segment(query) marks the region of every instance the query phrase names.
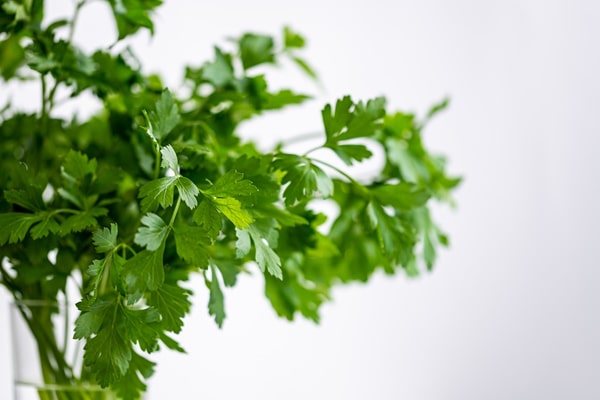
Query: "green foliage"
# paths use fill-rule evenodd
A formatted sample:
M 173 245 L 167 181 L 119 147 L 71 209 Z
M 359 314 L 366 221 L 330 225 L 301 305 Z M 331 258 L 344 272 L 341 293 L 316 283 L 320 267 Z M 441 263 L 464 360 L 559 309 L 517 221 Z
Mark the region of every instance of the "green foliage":
M 185 67 L 185 95 L 165 88 L 159 76 L 143 74 L 131 49 L 118 53 L 113 46 L 87 54 L 71 41 L 78 13 L 89 1 L 78 1 L 73 19 L 50 21 L 43 17 L 44 0 L 10 0 L 0 6 L 0 75 L 4 81 L 17 84 L 24 78 L 40 81 L 42 106 L 38 112 L 26 113 L 9 105 L 0 112 L 0 186 L 3 195 L 0 199 L 0 283 L 18 300 L 50 300 L 69 295 L 66 284 L 72 279 L 80 288 L 75 337 L 86 342 L 82 376 L 70 377 L 65 357 L 42 342 L 39 346 L 47 384 L 74 383 L 81 379 L 110 388 L 123 400 L 139 399 L 155 366 L 146 356 L 162 348 L 185 351 L 171 334 L 180 334 L 191 307 L 189 277 L 197 272 L 203 276 L 209 296 L 208 311 L 220 328 L 226 319 L 225 289 L 236 285 L 240 273 L 254 272 L 265 278 L 265 294 L 278 315 L 291 320 L 299 314 L 318 323 L 320 306 L 330 299 L 332 286 L 342 283 L 368 280 L 377 270 L 392 274 L 403 270 L 409 277 L 433 268 L 439 246 L 448 244 L 448 238 L 436 224 L 429 209 L 432 201 L 452 202 L 451 194 L 461 179 L 447 175 L 444 159 L 428 152 L 421 135 L 427 121 L 448 105 L 447 99 L 432 107 L 422 120 L 411 113 L 387 111 L 384 97 L 355 102 L 348 95 L 322 108 L 323 142 L 317 149 L 330 149 L 344 165 L 353 165 L 373 158 L 370 143 L 383 148 L 383 166 L 374 179 L 364 182 L 326 160 L 277 148 L 261 152 L 252 140 L 243 142 L 238 135 L 239 124 L 263 114 L 306 102 L 312 97 L 288 88 L 270 90 L 267 76 L 270 67 L 289 61 L 315 80 L 317 75 L 301 55 L 307 40 L 287 26 L 280 37 L 248 32 L 233 40 L 233 52 L 216 46 L 213 59 Z M 152 15 L 161 0 L 106 0 L 112 11 L 120 41 L 142 29 L 154 31 Z M 55 109 L 60 91 L 75 101 L 83 92 L 95 95 L 103 108 L 87 119 L 57 117 Z M 334 202 L 340 211 L 336 217 L 316 212 L 314 199 Z

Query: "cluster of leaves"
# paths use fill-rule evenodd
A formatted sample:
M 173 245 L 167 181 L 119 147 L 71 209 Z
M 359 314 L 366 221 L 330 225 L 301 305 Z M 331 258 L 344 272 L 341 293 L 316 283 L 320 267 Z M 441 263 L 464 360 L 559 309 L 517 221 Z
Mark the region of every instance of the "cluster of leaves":
M 225 319 L 224 286 L 235 286 L 238 274 L 256 265 L 265 278 L 265 293 L 278 315 L 291 320 L 297 313 L 318 322 L 320 307 L 336 284 L 367 280 L 378 268 L 391 274 L 403 269 L 410 276 L 433 266 L 438 245 L 446 245 L 448 240 L 432 220 L 428 205 L 430 200 L 448 201 L 460 179 L 447 176 L 443 158 L 428 153 L 421 136 L 424 122 L 446 106 L 446 101 L 435 106 L 423 121 L 409 113 L 388 113 L 384 97 L 358 103 L 347 96 L 323 108 L 324 143 L 317 149 L 328 149 L 347 166 L 372 158 L 369 142 L 381 147 L 386 161 L 377 178 L 363 183 L 328 161 L 306 154 L 296 154 L 277 149 L 263 153 L 251 142 L 243 142 L 236 132 L 240 123 L 260 114 L 305 102 L 311 97 L 290 89 L 270 90 L 262 67 L 291 61 L 313 78 L 317 75 L 299 55 L 306 42 L 299 34 L 286 27 L 280 39 L 249 32 L 234 40 L 232 50 L 215 47 L 213 59 L 198 66 L 187 66 L 185 76 L 186 95 L 177 96 L 166 89 L 158 76 L 144 74 L 131 51 L 103 49 L 87 55 L 71 40 L 77 14 L 87 1 L 78 2 L 74 19 L 43 23 L 43 0 L 9 0 L 0 7 L 0 74 L 5 81 L 37 79 L 41 85 L 42 103 L 40 113 L 23 113 L 8 105 L 0 112 L 0 185 L 4 195 L 0 202 L 0 256 L 2 262 L 0 281 L 16 299 L 51 300 L 65 292 L 69 278 L 81 283 L 80 313 L 74 335 L 85 342 L 85 364 L 94 381 L 104 387 L 111 386 L 122 399 L 138 399 L 155 365 L 145 356 L 163 347 L 184 351 L 173 337 L 182 330 L 184 316 L 189 312 L 191 290 L 184 285 L 192 273 L 201 273 L 210 292 L 208 310 L 220 327 Z M 119 41 L 143 28 L 153 30 L 151 14 L 160 0 L 107 1 L 115 17 Z M 104 104 L 101 112 L 83 121 L 62 119 L 53 116 L 58 88 L 73 100 L 83 92 L 91 92 Z M 315 199 L 330 199 L 342 210 L 337 216 L 328 216 L 313 208 Z M 322 224 L 333 217 L 329 229 Z

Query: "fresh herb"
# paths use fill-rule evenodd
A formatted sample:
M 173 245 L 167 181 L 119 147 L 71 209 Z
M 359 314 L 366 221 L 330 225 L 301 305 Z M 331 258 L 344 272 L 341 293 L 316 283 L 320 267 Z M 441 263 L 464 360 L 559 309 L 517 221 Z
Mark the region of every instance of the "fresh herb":
M 271 90 L 264 72 L 288 59 L 314 80 L 318 75 L 300 55 L 306 39 L 287 26 L 279 37 L 248 32 L 233 40 L 234 49 L 215 47 L 214 59 L 185 67 L 184 94 L 168 90 L 157 75 L 146 75 L 136 63 L 131 49 L 119 52 L 116 45 L 87 54 L 72 42 L 79 12 L 91 1 L 79 0 L 71 20 L 46 21 L 43 0 L 9 0 L 0 6 L 0 75 L 5 82 L 39 81 L 42 108 L 36 113 L 23 112 L 9 104 L 0 106 L 0 183 L 3 193 L 0 203 L 0 282 L 16 300 L 51 300 L 71 295 L 66 285 L 74 282 L 81 288 L 75 300 L 80 311 L 73 336 L 85 342 L 84 372 L 75 373 L 52 337 L 51 319 L 29 321 L 36 337 L 48 337 L 39 344 L 46 384 L 76 384 L 80 379 L 111 388 L 122 400 L 138 399 L 146 389 L 145 380 L 152 375 L 154 363 L 147 356 L 163 347 L 184 351 L 173 337 L 179 333 L 190 309 L 192 292 L 186 284 L 191 274 L 200 273 L 207 285 L 193 290 L 209 290 L 208 311 L 220 328 L 226 319 L 224 287 L 235 286 L 238 274 L 254 270 L 265 278 L 265 293 L 277 314 L 291 320 L 299 314 L 318 323 L 320 305 L 329 299 L 333 285 L 366 280 L 378 269 L 390 274 L 403 271 L 410 276 L 433 267 L 439 245 L 447 245 L 448 238 L 433 221 L 429 207 L 432 200 L 451 202 L 451 193 L 461 180 L 447 175 L 443 158 L 430 154 L 420 136 L 426 121 L 449 104 L 445 99 L 422 118 L 410 113 L 388 111 L 384 97 L 358 102 L 347 96 L 322 108 L 323 132 L 321 145 L 303 154 L 283 151 L 285 144 L 266 152 L 238 136 L 238 125 L 253 117 L 309 101 L 310 96 L 289 89 Z M 115 18 L 119 42 L 142 29 L 153 31 L 152 15 L 161 0 L 108 1 Z M 92 93 L 104 107 L 86 120 L 59 118 L 54 110 L 63 101 L 76 101 L 82 93 Z M 341 168 L 373 158 L 372 144 L 383 149 L 384 164 L 376 177 L 365 181 Z M 327 215 L 316 208 L 314 200 L 332 200 L 339 209 L 338 215 Z M 330 150 L 342 163 L 314 156 L 322 149 Z M 88 398 L 73 391 L 63 397 L 74 400 Z

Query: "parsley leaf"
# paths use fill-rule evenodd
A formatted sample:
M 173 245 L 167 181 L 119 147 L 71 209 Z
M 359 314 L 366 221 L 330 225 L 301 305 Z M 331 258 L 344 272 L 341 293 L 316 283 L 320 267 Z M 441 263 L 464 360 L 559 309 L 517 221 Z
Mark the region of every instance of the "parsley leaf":
M 312 163 L 309 158 L 291 154 L 282 153 L 277 155 L 273 164 L 275 168 L 284 171 L 284 175 L 281 183 L 288 184 L 283 193 L 286 205 L 292 205 L 296 203 L 301 202 L 313 196 L 327 198 L 333 191 L 333 185 L 330 177 L 320 168 Z
M 224 320 L 226 316 L 224 302 L 224 298 L 222 290 L 219 282 L 217 273 L 217 269 L 211 264 L 211 278 L 209 282 L 205 276 L 206 283 L 210 291 L 210 293 L 208 305 L 209 315 L 214 316 L 215 320 L 220 329 L 222 327 Z
M 93 235 L 93 242 L 97 252 L 106 253 L 111 251 L 117 246 L 118 224 L 112 223 L 109 228 L 105 228 L 96 231 Z
M 140 220 L 145 227 L 140 227 L 134 238 L 134 242 L 152 251 L 156 250 L 165 243 L 166 238 L 169 233 L 170 228 L 161 217 L 153 213 L 148 213 Z
M 210 238 L 206 229 L 199 227 L 191 226 L 183 223 L 176 225 L 174 232 L 177 251 L 178 255 L 191 265 L 203 269 L 207 268 L 211 252 L 209 247 L 210 245 Z
M 163 262 L 164 244 L 154 251 L 148 250 L 144 250 L 127 260 L 123 266 L 123 270 L 125 274 L 125 282 L 129 293 L 132 293 L 132 300 L 137 300 L 144 293 L 148 290 L 152 291 L 158 289 L 163 282 L 165 276 Z
M 341 144 L 340 142 L 358 138 L 368 137 L 372 137 L 380 126 L 380 122 L 385 115 L 385 99 L 381 97 L 375 99 L 369 100 L 366 104 L 362 102 L 354 103 L 350 97 L 346 96 L 336 102 L 335 110 L 334 111 L 329 103 L 322 109 L 322 116 L 326 134 L 326 142 L 324 146 L 332 149 L 346 164 L 350 165 L 355 161 L 360 161 L 371 156 L 371 152 L 363 145 L 357 144 Z
M 246 229 L 235 229 L 238 239 L 236 243 L 237 251 L 237 256 L 240 258 L 248 254 L 251 251 L 250 238 L 254 244 L 255 252 L 255 261 L 263 272 L 267 271 L 276 278 L 282 279 L 281 260 L 273 248 L 277 247 L 278 233 L 273 224 L 260 221 L 260 223 L 255 223 Z
M 148 298 L 148 304 L 156 309 L 161 316 L 161 325 L 164 330 L 170 331 L 175 333 L 179 333 L 183 325 L 183 317 L 189 312 L 191 305 L 189 298 L 191 291 L 174 284 L 169 283 L 165 283 L 156 290 L 151 292 Z
M 274 46 L 274 42 L 272 37 L 264 35 L 250 33 L 246 33 L 238 41 L 240 51 L 240 55 L 243 67 L 246 70 L 254 66 L 265 63 L 272 63 L 275 61 Z
M 0 244 L 15 243 L 23 240 L 32 225 L 43 220 L 40 216 L 34 214 L 24 213 L 15 213 L 8 213 L 0 214 L 0 226 L 3 226 L 0 230 Z

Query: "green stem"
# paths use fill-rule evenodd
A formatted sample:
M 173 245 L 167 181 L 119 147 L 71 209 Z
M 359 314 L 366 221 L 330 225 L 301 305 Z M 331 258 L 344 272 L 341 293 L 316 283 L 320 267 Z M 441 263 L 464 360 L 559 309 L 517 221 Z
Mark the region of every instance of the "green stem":
M 347 173 L 339 168 L 327 162 L 318 159 L 310 158 L 312 162 L 320 164 L 329 168 L 335 171 L 344 177 L 358 189 L 361 194 L 368 196 L 369 194 L 368 190 L 359 182 Z
M 315 151 L 319 150 L 323 148 L 323 146 L 317 146 L 310 149 L 303 154 L 303 157 L 305 157 L 309 155 L 311 153 Z
M 173 227 L 174 222 L 179 210 L 181 202 L 181 196 L 178 196 L 178 198 L 172 215 L 169 224 L 169 228 L 172 229 Z

